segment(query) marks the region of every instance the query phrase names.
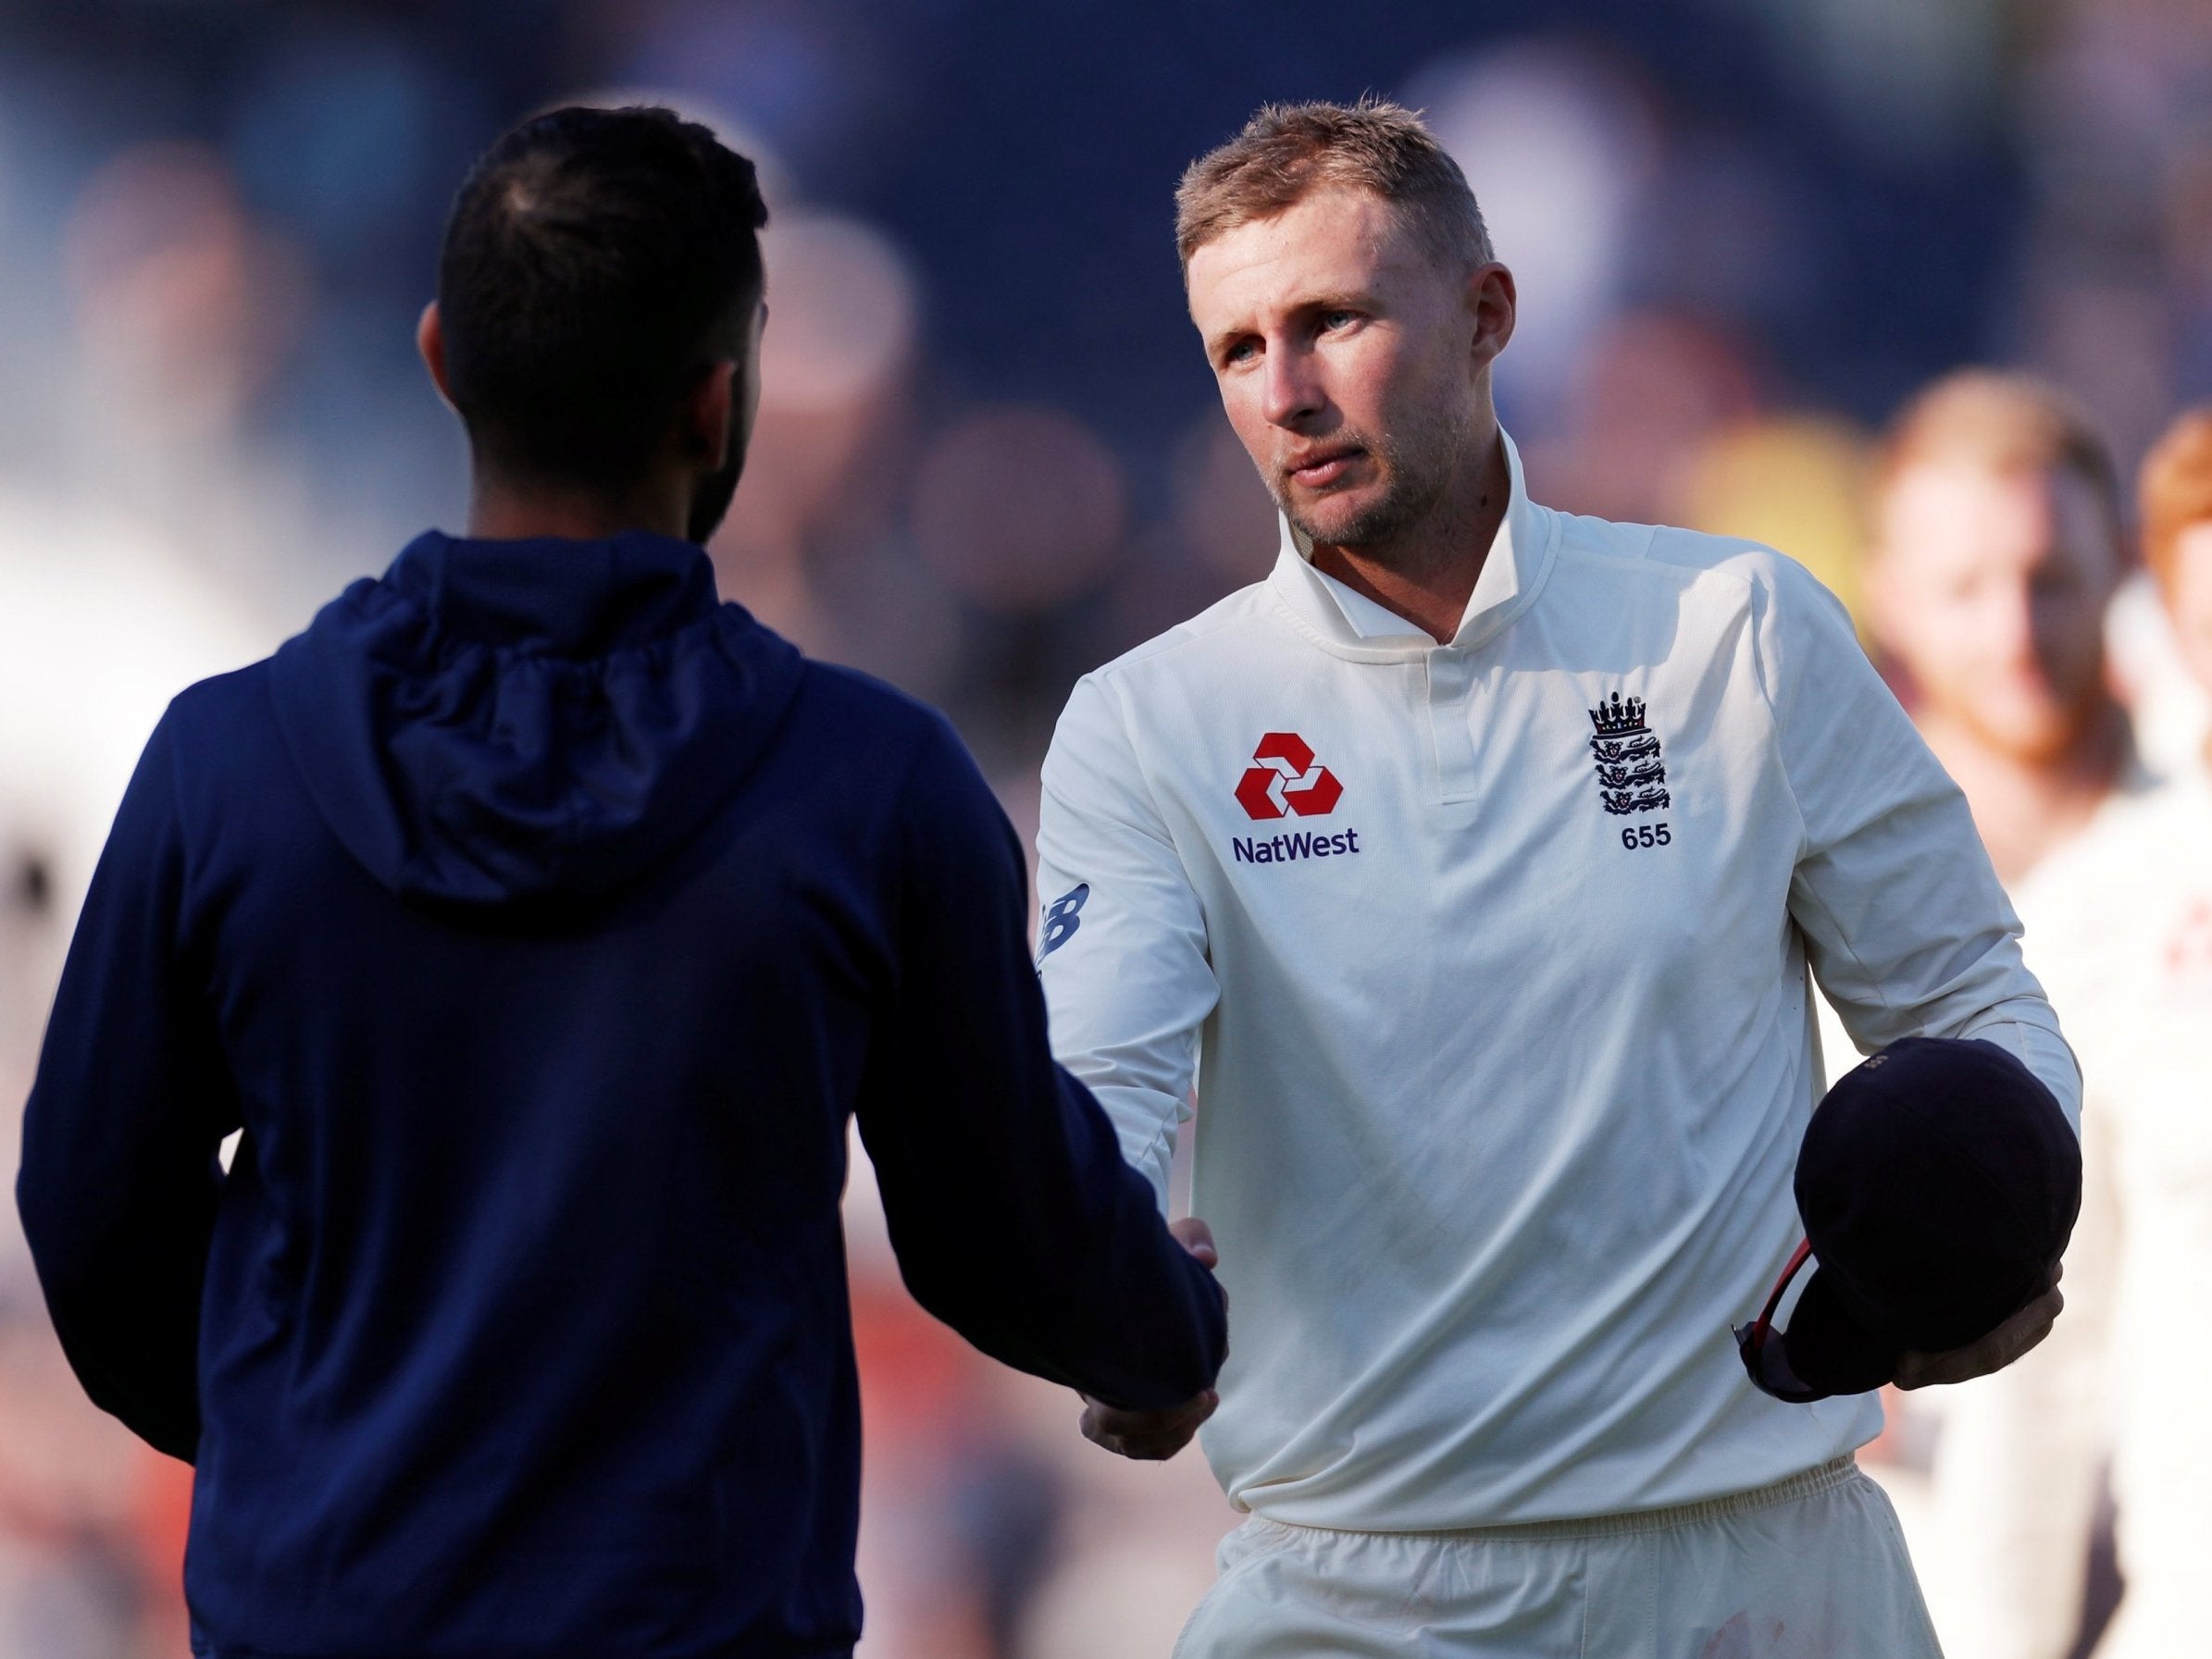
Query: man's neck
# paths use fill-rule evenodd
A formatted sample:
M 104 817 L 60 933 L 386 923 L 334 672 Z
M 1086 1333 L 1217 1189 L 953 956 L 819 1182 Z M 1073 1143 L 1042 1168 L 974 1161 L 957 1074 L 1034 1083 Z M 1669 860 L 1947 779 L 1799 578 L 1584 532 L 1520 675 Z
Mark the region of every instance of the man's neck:
M 2074 739 L 2055 756 L 2028 758 L 1992 744 L 1963 723 L 1939 714 L 1926 716 L 1920 724 L 1931 749 L 1965 794 L 1977 826 L 2001 881 L 2009 887 L 2027 875 L 2041 860 L 2082 831 L 2119 782 L 2130 749 L 2125 713 L 2107 699 L 2085 720 Z
M 636 528 L 682 540 L 688 531 L 685 504 L 677 491 L 648 487 L 628 491 L 515 486 L 478 476 L 472 489 L 466 533 L 471 539 L 505 540 L 548 538 L 585 540 L 605 539 Z
M 1441 644 L 1455 638 L 1488 553 L 1505 516 L 1510 491 L 1510 472 L 1501 436 L 1494 427 L 1481 464 L 1419 524 L 1389 543 L 1356 547 L 1315 542 L 1311 551 L 1312 565 L 1423 630 Z

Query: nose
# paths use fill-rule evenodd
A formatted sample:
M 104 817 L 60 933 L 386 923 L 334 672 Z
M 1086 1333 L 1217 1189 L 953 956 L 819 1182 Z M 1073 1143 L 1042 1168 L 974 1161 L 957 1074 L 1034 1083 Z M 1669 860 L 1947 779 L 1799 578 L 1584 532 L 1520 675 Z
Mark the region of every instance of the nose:
M 1307 424 L 1324 405 L 1311 354 L 1286 345 L 1267 351 L 1263 367 L 1264 382 L 1263 414 L 1276 427 L 1295 429 Z

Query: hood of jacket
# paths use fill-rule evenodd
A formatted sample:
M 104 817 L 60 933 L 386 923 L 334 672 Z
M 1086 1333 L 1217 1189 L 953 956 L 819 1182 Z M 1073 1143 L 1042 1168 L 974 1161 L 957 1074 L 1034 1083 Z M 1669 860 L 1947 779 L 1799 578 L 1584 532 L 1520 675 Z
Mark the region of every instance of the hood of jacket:
M 358 580 L 277 652 L 270 668 L 277 719 L 304 786 L 335 836 L 380 884 L 399 896 L 480 906 L 603 894 L 637 877 L 690 836 L 724 804 L 774 733 L 798 685 L 802 659 L 792 646 L 716 595 L 711 562 L 697 545 L 632 530 L 603 540 L 467 540 L 430 531 L 411 542 L 381 578 Z

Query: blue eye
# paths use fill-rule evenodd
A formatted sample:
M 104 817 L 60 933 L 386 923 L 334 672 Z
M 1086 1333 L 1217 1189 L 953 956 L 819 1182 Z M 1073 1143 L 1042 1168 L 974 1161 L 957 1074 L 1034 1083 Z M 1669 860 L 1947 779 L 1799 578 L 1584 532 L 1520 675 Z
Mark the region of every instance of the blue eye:
M 1348 309 L 1335 309 L 1323 314 L 1321 320 L 1324 329 L 1333 329 L 1348 325 L 1356 319 L 1358 314 Z

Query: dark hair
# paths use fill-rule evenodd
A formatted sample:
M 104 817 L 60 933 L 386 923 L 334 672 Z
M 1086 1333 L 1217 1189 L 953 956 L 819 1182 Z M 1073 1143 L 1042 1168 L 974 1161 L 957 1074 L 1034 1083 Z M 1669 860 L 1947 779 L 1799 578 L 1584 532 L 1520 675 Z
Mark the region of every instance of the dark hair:
M 458 191 L 444 236 L 438 287 L 449 390 L 482 462 L 520 477 L 594 484 L 626 484 L 646 462 L 693 376 L 711 362 L 743 352 L 741 328 L 763 288 L 758 232 L 768 217 L 752 163 L 667 109 L 566 107 L 533 118 L 504 134 L 477 163 Z

